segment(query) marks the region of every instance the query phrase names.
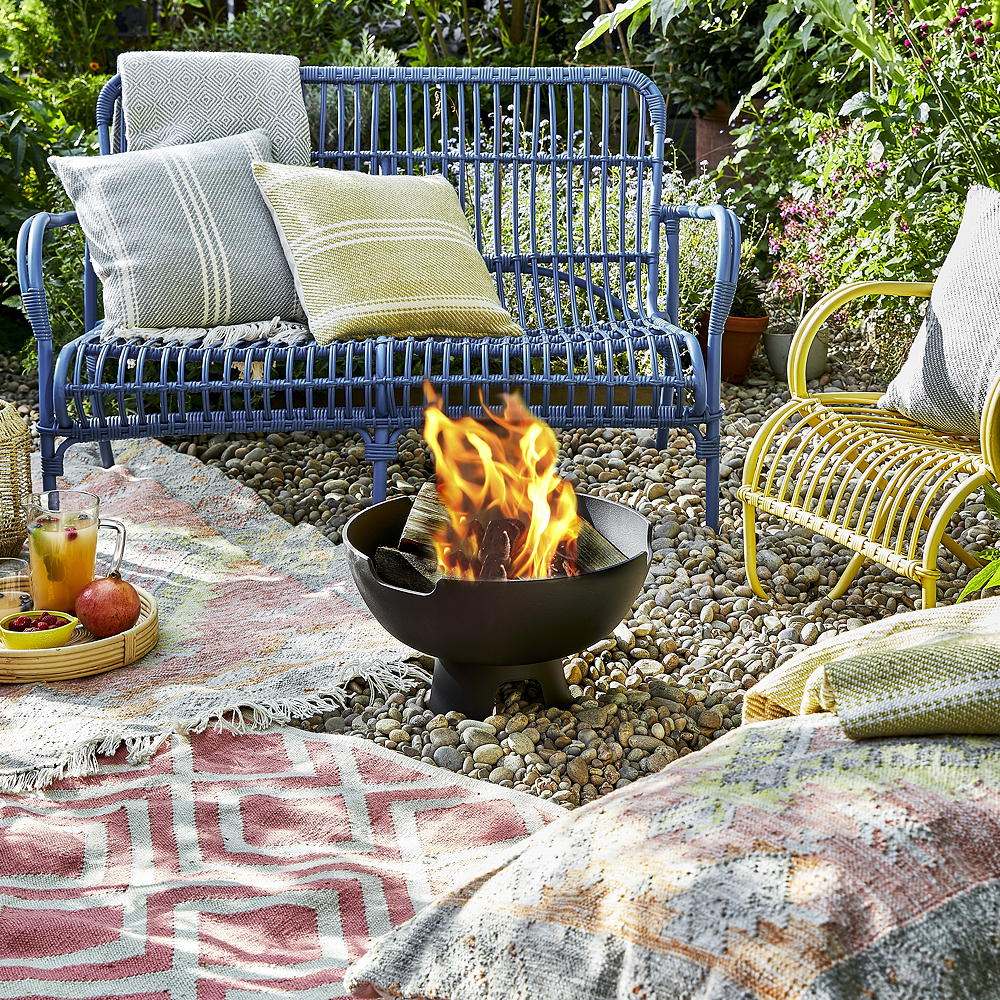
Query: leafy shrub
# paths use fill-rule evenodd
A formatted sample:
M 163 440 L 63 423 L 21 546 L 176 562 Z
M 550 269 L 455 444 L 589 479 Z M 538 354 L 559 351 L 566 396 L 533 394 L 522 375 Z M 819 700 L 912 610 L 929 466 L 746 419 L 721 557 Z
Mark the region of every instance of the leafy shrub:
M 39 210 L 62 211 L 69 207 L 68 201 L 45 160 L 50 155 L 69 155 L 86 152 L 94 147 L 94 135 L 68 123 L 60 111 L 16 78 L 4 72 L 4 63 L 0 61 L 0 123 L 0 235 L 2 242 L 0 257 L 0 301 L 7 309 L 20 306 L 13 248 L 18 228 L 25 218 Z M 45 257 L 49 273 L 49 302 L 54 334 L 60 342 L 80 332 L 82 320 L 82 286 L 79 278 L 82 256 L 82 238 L 77 230 L 52 237 L 58 249 Z M 12 331 L 8 330 L 7 339 L 12 339 Z
M 955 15 L 907 25 L 889 15 L 879 29 L 881 71 L 874 90 L 864 89 L 836 110 L 810 111 L 797 107 L 780 94 L 771 99 L 744 130 L 735 168 L 752 181 L 763 201 L 778 204 L 770 241 L 773 272 L 769 287 L 773 310 L 794 321 L 827 290 L 857 280 L 933 280 L 954 237 L 967 189 L 973 182 L 1000 186 L 1000 135 L 982 125 L 1000 115 L 1000 51 L 987 6 L 959 8 Z M 842 330 L 862 330 L 866 363 L 884 380 L 897 369 L 912 339 L 900 331 L 916 332 L 923 300 L 876 298 L 858 301 L 843 312 Z
M 208 51 L 284 52 L 296 55 L 305 64 L 360 64 L 391 65 L 395 63 L 392 52 L 377 50 L 368 38 L 367 21 L 376 19 L 379 13 L 390 13 L 394 6 L 387 2 L 365 5 L 364 16 L 345 0 L 256 0 L 231 21 L 202 20 L 189 24 L 181 24 L 175 29 L 168 24 L 161 25 L 156 45 L 162 48 Z
M 0 0 L 0 47 L 9 51 L 12 64 L 22 73 L 39 75 L 43 77 L 71 76 L 105 69 L 110 51 L 118 44 L 114 20 L 130 0 L 102 0 L 101 4 L 88 0 Z

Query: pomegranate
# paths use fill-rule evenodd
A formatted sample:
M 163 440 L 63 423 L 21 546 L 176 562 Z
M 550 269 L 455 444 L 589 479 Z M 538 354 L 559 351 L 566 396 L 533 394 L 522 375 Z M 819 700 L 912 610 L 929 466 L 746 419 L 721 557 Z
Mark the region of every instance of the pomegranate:
M 107 577 L 94 580 L 82 589 L 76 600 L 75 615 L 94 636 L 101 638 L 113 636 L 125 631 L 133 626 L 139 618 L 141 607 L 138 593 L 132 585 L 122 580 L 118 572 L 113 572 Z

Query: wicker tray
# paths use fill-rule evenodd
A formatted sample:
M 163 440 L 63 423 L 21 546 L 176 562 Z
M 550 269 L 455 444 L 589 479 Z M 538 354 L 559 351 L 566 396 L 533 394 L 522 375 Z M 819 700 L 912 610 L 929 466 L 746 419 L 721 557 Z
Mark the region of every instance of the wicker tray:
M 19 683 L 78 679 L 104 672 L 133 663 L 151 651 L 157 643 L 159 634 L 157 605 L 152 595 L 141 587 L 136 587 L 141 603 L 140 617 L 135 625 L 124 633 L 104 639 L 97 639 L 81 625 L 74 632 L 66 646 L 43 650 L 10 650 L 0 642 L 0 683 Z M 27 590 L 27 581 L 22 581 L 22 586 Z

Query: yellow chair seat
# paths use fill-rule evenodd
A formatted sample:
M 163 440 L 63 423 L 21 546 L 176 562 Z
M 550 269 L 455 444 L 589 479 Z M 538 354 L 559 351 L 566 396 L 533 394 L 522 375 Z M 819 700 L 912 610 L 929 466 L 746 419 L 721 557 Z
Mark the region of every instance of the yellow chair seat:
M 990 463 L 992 447 L 927 428 L 895 412 L 877 407 L 878 393 L 826 393 L 811 395 L 806 391 L 804 369 L 809 345 L 824 320 L 851 298 L 870 293 L 929 295 L 931 285 L 922 283 L 863 283 L 833 292 L 814 307 L 797 332 L 789 360 L 789 382 L 793 398 L 766 421 L 752 441 L 739 494 L 744 510 L 745 557 L 749 582 L 756 593 L 765 596 L 756 571 L 756 510 L 762 511 L 821 534 L 856 553 L 830 596 L 843 594 L 867 558 L 921 584 L 925 608 L 936 602 L 937 554 L 942 543 L 972 568 L 980 564 L 945 533 L 950 519 L 971 493 L 996 480 Z M 985 441 L 992 443 L 995 390 L 984 416 Z

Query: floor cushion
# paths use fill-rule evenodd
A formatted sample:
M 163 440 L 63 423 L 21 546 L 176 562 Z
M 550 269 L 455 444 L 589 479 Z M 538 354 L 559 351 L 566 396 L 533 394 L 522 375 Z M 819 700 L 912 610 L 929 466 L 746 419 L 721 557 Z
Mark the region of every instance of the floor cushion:
M 1000 736 L 1000 598 L 988 598 L 945 608 L 934 608 L 895 615 L 805 649 L 750 688 L 743 704 L 743 721 L 757 721 L 815 712 L 834 712 L 847 735 L 856 739 L 885 736 L 914 736 L 947 734 Z
M 901 738 L 852 743 L 831 715 L 815 715 L 746 725 L 653 775 L 571 814 L 518 845 L 491 873 L 467 881 L 382 938 L 348 973 L 347 983 L 356 997 L 432 998 L 436 1000 L 622 1000 L 904 1000 L 995 1000 L 1000 994 L 996 966 L 1000 929 L 1000 737 Z

